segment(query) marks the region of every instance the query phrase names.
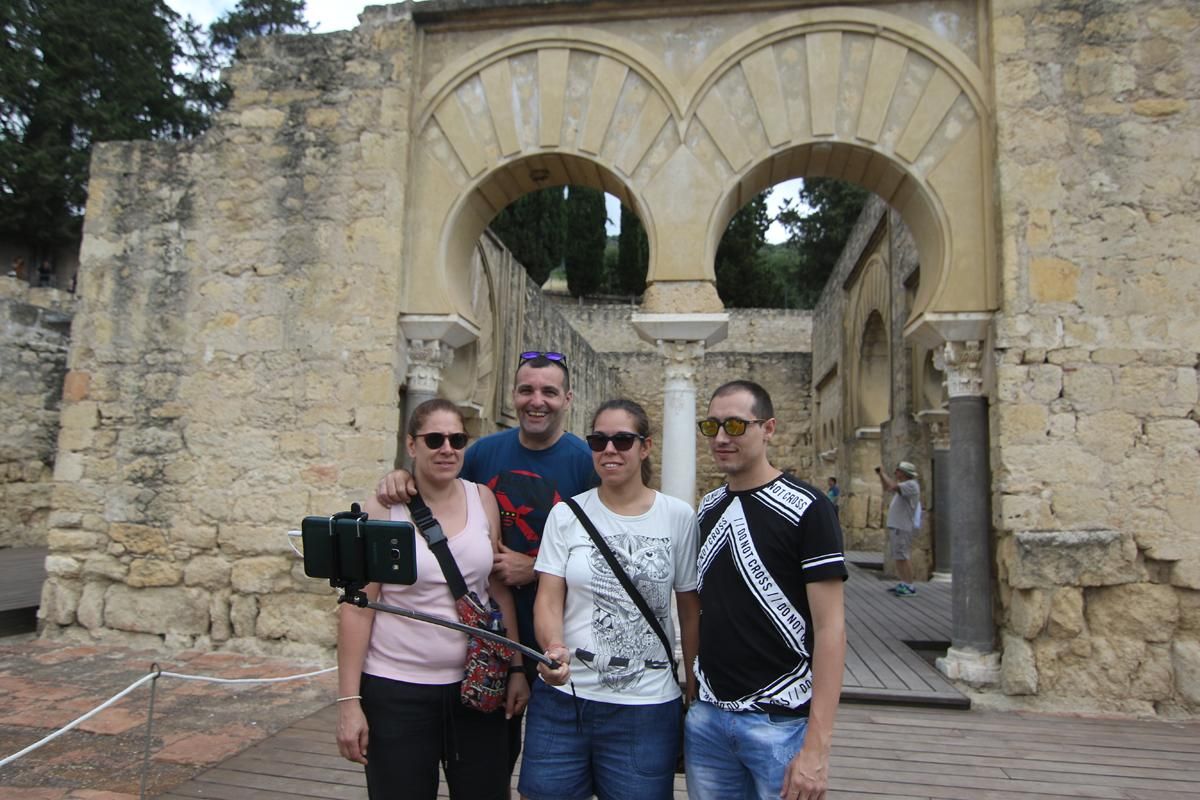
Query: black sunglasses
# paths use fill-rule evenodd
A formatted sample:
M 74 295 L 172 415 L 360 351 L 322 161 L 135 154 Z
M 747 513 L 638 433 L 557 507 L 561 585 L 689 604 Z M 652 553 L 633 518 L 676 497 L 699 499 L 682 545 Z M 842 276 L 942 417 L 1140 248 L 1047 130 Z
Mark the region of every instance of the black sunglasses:
M 518 366 L 538 358 L 543 358 L 556 363 L 566 369 L 566 358 L 564 354 L 556 352 L 527 351 L 520 354 Z
M 768 420 L 756 419 L 746 420 L 736 417 L 729 417 L 722 421 L 711 417 L 698 422 L 698 426 L 702 435 L 709 438 L 715 437 L 722 427 L 728 435 L 735 437 L 743 435 L 750 424 L 762 424 Z
M 611 441 L 615 450 L 623 452 L 630 450 L 635 441 L 644 441 L 646 437 L 630 432 L 619 432 L 610 436 L 605 434 L 597 433 L 588 434 L 585 438 L 591 450 L 598 453 L 603 452 Z
M 446 434 L 439 432 L 432 432 L 423 434 L 418 434 L 413 438 L 423 439 L 426 446 L 431 450 L 439 450 L 448 439 L 453 450 L 461 450 L 466 447 L 469 440 L 468 434 L 461 432 Z

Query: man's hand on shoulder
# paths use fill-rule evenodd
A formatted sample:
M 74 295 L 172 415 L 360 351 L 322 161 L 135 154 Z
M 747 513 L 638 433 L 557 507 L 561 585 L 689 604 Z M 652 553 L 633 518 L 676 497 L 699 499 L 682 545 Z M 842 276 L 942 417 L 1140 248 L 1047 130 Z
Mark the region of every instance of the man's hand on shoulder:
M 511 587 L 525 585 L 531 583 L 535 577 L 534 567 L 535 559 L 525 554 L 510 549 L 501 543 L 499 547 L 499 552 L 494 554 L 493 573 L 505 584 Z
M 381 505 L 388 506 L 399 504 L 406 504 L 412 496 L 416 494 L 416 486 L 411 474 L 407 470 L 399 469 L 388 473 L 381 478 L 376 487 L 376 498 Z

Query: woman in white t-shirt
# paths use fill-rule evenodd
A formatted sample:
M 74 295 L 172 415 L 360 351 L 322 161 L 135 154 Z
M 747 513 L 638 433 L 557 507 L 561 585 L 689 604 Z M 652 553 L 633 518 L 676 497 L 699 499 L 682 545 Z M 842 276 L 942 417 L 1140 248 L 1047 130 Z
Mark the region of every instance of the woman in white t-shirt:
M 466 634 L 391 614 L 342 604 L 338 630 L 338 745 L 341 756 L 364 765 L 370 798 L 399 797 L 434 800 L 439 786 L 439 762 L 446 774 L 450 797 L 463 800 L 508 800 L 507 718 L 523 709 L 529 693 L 518 652 L 509 675 L 506 708 L 488 714 L 465 706 L 459 699 L 467 652 Z M 515 611 L 508 587 L 491 573 L 500 531 L 498 504 L 488 487 L 458 479 L 468 438 L 458 408 L 440 397 L 418 404 L 409 421 L 406 440 L 414 478 L 421 496 L 447 536 L 449 549 L 467 586 L 486 606 L 489 596 L 501 607 L 507 630 L 516 631 Z M 417 583 L 410 585 L 368 583 L 365 591 L 370 600 L 418 610 L 451 620 L 457 619 L 456 604 L 441 566 L 422 535 L 416 535 Z M 373 497 L 366 501 L 366 512 L 375 519 L 412 520 L 406 506 L 384 507 Z
M 671 798 L 679 745 L 682 697 L 672 658 L 571 509 L 562 502 L 551 509 L 535 566 L 540 579 L 535 608 L 535 630 L 546 655 L 562 663 L 557 671 L 539 667 L 542 680 L 536 681 L 526 718 L 525 746 L 519 785 L 521 796 L 530 800 L 571 800 L 595 795 L 606 800 Z M 651 441 L 648 417 L 639 404 L 623 399 L 604 402 L 596 412 L 587 439 L 601 486 L 575 497 L 665 631 L 669 642 L 674 640 L 669 601 L 674 590 L 679 613 L 687 700 L 694 698 L 695 680 L 691 667 L 698 647 L 699 603 L 697 592 L 697 526 L 694 512 L 685 502 L 649 489 Z

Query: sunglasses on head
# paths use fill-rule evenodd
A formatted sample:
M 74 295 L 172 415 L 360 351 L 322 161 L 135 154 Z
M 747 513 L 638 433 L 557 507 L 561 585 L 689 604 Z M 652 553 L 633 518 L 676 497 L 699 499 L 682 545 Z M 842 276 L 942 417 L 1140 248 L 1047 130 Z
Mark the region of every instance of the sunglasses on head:
M 519 366 L 525 363 L 539 358 L 543 358 L 556 363 L 566 369 L 566 359 L 564 354 L 555 352 L 531 351 L 527 351 L 520 354 L 519 359 Z
M 736 417 L 729 417 L 722 421 L 711 417 L 698 422 L 698 427 L 702 435 L 709 438 L 715 437 L 722 427 L 728 435 L 734 437 L 743 435 L 750 424 L 762 424 L 768 420 L 756 419 L 747 420 Z
M 453 450 L 462 450 L 467 444 L 469 439 L 468 434 L 461 432 L 446 434 L 438 432 L 432 432 L 423 434 L 417 434 L 414 438 L 420 439 L 424 440 L 426 446 L 431 450 L 439 450 L 448 439 Z
M 589 434 L 585 438 L 591 450 L 598 453 L 604 451 L 610 441 L 617 451 L 629 451 L 636 441 L 644 441 L 646 437 L 630 432 L 620 432 L 610 436 L 606 434 L 596 433 Z

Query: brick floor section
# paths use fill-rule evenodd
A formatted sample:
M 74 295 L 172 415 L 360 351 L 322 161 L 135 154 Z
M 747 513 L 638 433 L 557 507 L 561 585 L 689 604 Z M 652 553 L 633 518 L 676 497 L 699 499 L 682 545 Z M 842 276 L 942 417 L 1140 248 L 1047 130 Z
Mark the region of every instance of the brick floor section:
M 227 653 L 184 652 L 171 654 L 20 638 L 0 640 L 0 759 L 19 751 L 111 698 L 149 673 L 154 662 L 164 671 L 227 678 L 279 677 L 309 672 L 333 665 Z M 160 794 L 327 705 L 335 695 L 336 677 L 332 674 L 275 684 L 219 684 L 162 677 L 157 680 L 147 795 Z M 131 800 L 139 795 L 151 683 L 146 683 L 105 711 L 47 745 L 0 769 L 0 800 Z

